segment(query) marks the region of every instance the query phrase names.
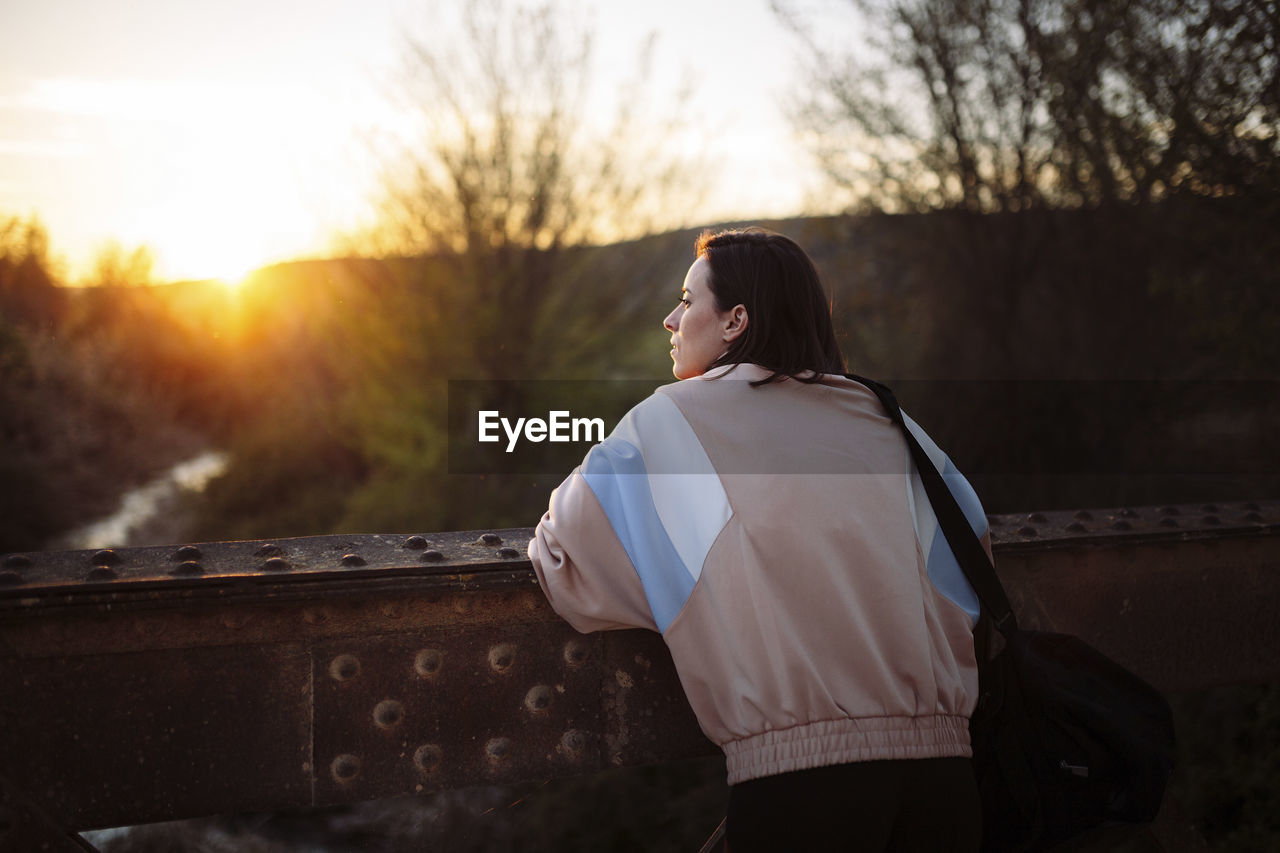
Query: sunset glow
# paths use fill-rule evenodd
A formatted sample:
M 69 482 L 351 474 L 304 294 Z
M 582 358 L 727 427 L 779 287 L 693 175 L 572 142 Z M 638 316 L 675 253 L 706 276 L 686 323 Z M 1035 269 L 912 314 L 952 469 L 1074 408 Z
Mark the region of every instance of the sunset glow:
M 402 132 L 407 115 L 391 94 L 404 37 L 431 22 L 425 5 L 407 0 L 324 0 L 302 7 L 287 0 L 232 0 L 217 4 L 53 0 L 47 3 L 5 4 L 0 23 L 0 214 L 40 217 L 71 282 L 89 277 L 95 255 L 110 240 L 128 249 L 146 246 L 153 255 L 155 280 L 219 278 L 232 283 L 267 262 L 332 253 L 336 238 L 368 222 L 380 180 L 374 142 Z M 776 56 L 785 56 L 786 35 L 764 2 L 745 4 L 722 0 L 684 5 L 666 0 L 642 8 L 589 2 L 576 4 L 594 24 L 604 99 L 632 69 L 627 62 L 645 31 L 658 34 L 657 88 L 676 82 L 679 68 L 710 90 L 718 77 L 750 78 L 758 41 L 776 41 Z M 700 210 L 706 220 L 794 214 L 802 208 L 812 173 L 774 102 L 789 65 L 748 86 L 724 86 L 700 114 L 697 144 L 725 173 Z M 732 32 L 717 26 L 730 8 L 736 21 Z
M 324 250 L 329 232 L 346 225 L 333 207 L 338 200 L 357 212 L 361 210 L 359 173 L 348 165 L 349 191 L 335 182 L 334 174 L 346 153 L 341 147 L 349 135 L 342 116 L 326 111 L 317 94 L 304 88 L 144 81 L 66 79 L 40 82 L 22 100 L 24 112 L 67 127 L 99 130 L 93 141 L 77 137 L 73 146 L 33 146 L 13 159 L 43 160 L 58 169 L 57 184 L 44 190 L 45 203 L 37 208 L 59 243 L 72 231 L 91 227 L 129 247 L 145 245 L 154 251 L 157 275 L 166 279 L 216 277 L 234 281 L 261 264 Z M 72 261 L 72 276 L 84 271 L 86 257 Z

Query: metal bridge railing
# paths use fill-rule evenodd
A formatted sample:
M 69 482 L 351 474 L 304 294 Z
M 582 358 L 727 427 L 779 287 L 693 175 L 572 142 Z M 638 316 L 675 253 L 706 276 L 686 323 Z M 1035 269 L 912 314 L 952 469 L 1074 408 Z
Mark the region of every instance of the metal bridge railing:
M 0 850 L 83 849 L 75 831 L 231 812 L 324 806 L 473 785 L 559 777 L 715 753 L 694 722 L 660 637 L 643 630 L 580 635 L 549 610 L 524 553 L 530 529 L 407 535 L 324 536 L 282 540 L 6 555 L 0 562 Z M 1280 678 L 1280 501 L 991 516 L 998 570 L 1025 624 L 1076 633 L 1166 691 Z M 1156 838 L 1167 849 L 1195 848 L 1194 836 L 1173 817 L 1157 823 Z

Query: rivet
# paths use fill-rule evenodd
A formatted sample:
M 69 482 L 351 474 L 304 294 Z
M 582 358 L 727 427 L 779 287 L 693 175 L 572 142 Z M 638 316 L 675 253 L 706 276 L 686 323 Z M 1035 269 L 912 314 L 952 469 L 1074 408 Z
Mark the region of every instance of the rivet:
M 1070 532 L 1076 533 L 1087 532 L 1085 527 L 1080 521 L 1074 521 L 1066 525 L 1065 529 Z
M 1123 531 L 1132 529 L 1132 525 L 1128 521 L 1121 519 L 1114 521 L 1112 526 L 1114 529 Z
M 403 718 L 404 712 L 403 704 L 395 700 L 384 700 L 376 705 L 373 712 L 373 718 L 376 725 L 381 728 L 386 729 L 394 728 Z
M 284 552 L 280 546 L 268 543 L 259 547 L 255 553 L 256 556 L 263 557 L 273 557 L 282 555 Z
M 497 672 L 505 672 L 512 666 L 515 656 L 515 648 L 512 644 L 506 643 L 502 643 L 491 648 L 488 654 L 488 660 L 492 669 Z
M 425 550 L 420 558 L 425 562 L 438 562 L 443 560 L 444 556 L 440 551 L 433 549 Z
M 97 581 L 112 580 L 117 577 L 117 572 L 112 567 L 99 565 L 92 568 L 87 575 L 87 579 L 91 581 Z
M 1181 527 L 1179 523 L 1175 518 L 1169 517 L 1164 517 L 1159 522 L 1160 526 L 1175 528 Z
M 1117 515 L 1122 518 L 1134 518 L 1138 516 L 1138 513 L 1134 510 L 1130 508 L 1122 508 L 1118 510 Z
M 203 574 L 204 570 L 201 564 L 194 560 L 187 560 L 170 570 L 169 574 L 176 576 L 187 576 Z
M 1078 520 L 1083 521 L 1088 521 L 1093 519 L 1092 513 L 1087 510 L 1080 510 L 1074 513 L 1073 517 Z
M 16 572 L 10 571 L 0 572 L 0 586 L 10 586 L 21 585 L 25 583 L 24 578 Z
M 414 535 L 406 539 L 402 546 L 403 548 L 415 550 L 420 550 L 426 548 L 429 543 L 425 538 L 419 535 Z
M 1037 512 L 1033 512 L 1026 517 L 1027 522 L 1035 524 L 1045 523 L 1049 520 L 1047 518 L 1043 513 Z
M 562 737 L 560 743 L 563 750 L 570 755 L 576 755 L 582 752 L 586 745 L 586 737 L 580 730 L 572 729 L 565 732 Z
M 356 554 L 347 554 L 342 557 L 341 562 L 342 565 L 351 567 L 367 565 L 367 561 L 362 557 Z
M 24 569 L 29 568 L 33 565 L 33 561 L 28 555 L 22 554 L 9 554 L 4 561 L 4 567 L 8 569 Z
M 1219 512 L 1219 508 L 1216 504 L 1212 503 L 1208 503 L 1201 506 L 1202 512 L 1210 514 L 1214 514 Z
M 504 558 L 515 558 L 520 556 L 520 552 L 516 549 L 511 547 L 501 547 L 498 552 L 499 555 Z
M 414 671 L 419 675 L 425 677 L 433 677 L 441 670 L 444 657 L 439 649 L 422 649 L 415 654 L 414 665 Z
M 107 566 L 120 564 L 123 560 L 114 550 L 108 549 L 98 551 L 91 557 L 90 564 L 94 566 Z
M 546 685 L 536 685 L 527 692 L 525 699 L 525 705 L 528 710 L 537 713 L 546 711 L 552 704 L 554 697 L 554 692 L 550 686 Z
M 1034 527 L 1028 526 L 1023 526 L 1017 530 L 1017 534 L 1023 536 L 1033 537 L 1038 535 L 1038 531 Z
M 486 744 L 485 751 L 488 758 L 491 762 L 500 762 L 507 758 L 510 753 L 512 745 L 510 739 L 503 737 L 491 738 Z
M 485 533 L 480 536 L 478 541 L 483 544 L 491 546 L 501 545 L 503 541 L 497 534 L 491 533 Z
M 1255 511 L 1252 511 L 1245 514 L 1242 518 L 1246 521 L 1261 523 L 1263 519 L 1260 513 Z
M 291 567 L 288 561 L 280 557 L 272 557 L 264 562 L 260 569 L 264 571 L 289 571 Z
M 1159 514 L 1166 516 L 1176 516 L 1182 514 L 1179 508 L 1175 506 L 1161 506 L 1158 510 Z
M 442 752 L 439 746 L 435 744 L 423 744 L 415 750 L 413 758 L 414 763 L 417 768 L 425 772 L 431 772 L 438 766 L 442 757 Z
M 175 562 L 190 561 L 197 561 L 201 560 L 203 555 L 199 548 L 193 545 L 184 545 L 173 554 L 170 559 Z
M 1207 525 L 1212 526 L 1221 525 L 1221 520 L 1215 515 L 1210 514 L 1202 517 L 1201 523 Z
M 588 649 L 586 643 L 579 639 L 572 639 L 565 644 L 563 652 L 563 658 L 566 664 L 576 667 L 585 662 L 588 656 Z
M 361 671 L 361 666 L 358 658 L 350 654 L 343 654 L 335 657 L 329 667 L 330 677 L 339 682 L 346 681 L 359 675 Z
M 347 782 L 353 779 L 359 774 L 361 765 L 360 759 L 356 756 L 351 754 L 341 754 L 335 758 L 331 764 L 331 772 L 335 780 L 339 782 Z

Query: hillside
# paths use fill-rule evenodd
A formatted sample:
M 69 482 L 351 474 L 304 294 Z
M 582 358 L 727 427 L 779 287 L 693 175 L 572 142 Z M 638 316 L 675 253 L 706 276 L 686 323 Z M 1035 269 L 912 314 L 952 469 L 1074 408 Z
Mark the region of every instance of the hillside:
M 352 531 L 462 528 L 531 523 L 545 504 L 553 476 L 464 478 L 446 473 L 448 380 L 611 379 L 665 380 L 670 365 L 662 320 L 678 296 L 696 230 L 562 252 L 551 288 L 535 311 L 478 303 L 445 258 L 303 260 L 264 268 L 234 289 L 213 281 L 135 288 L 59 289 L 66 303 L 53 321 L 4 325 L 5 471 L 24 491 L 8 501 L 2 550 L 38 547 L 47 537 L 108 507 L 124 489 L 203 444 L 228 450 L 232 464 L 198 508 L 197 538 L 226 538 Z M 841 343 L 852 370 L 896 382 L 902 401 L 976 481 L 991 510 L 1263 497 L 1279 491 L 1277 452 L 1267 438 L 1277 426 L 1280 296 L 1275 202 L 1228 199 L 1139 207 L 978 217 L 954 214 L 814 218 L 762 223 L 791 235 L 811 252 L 831 290 Z

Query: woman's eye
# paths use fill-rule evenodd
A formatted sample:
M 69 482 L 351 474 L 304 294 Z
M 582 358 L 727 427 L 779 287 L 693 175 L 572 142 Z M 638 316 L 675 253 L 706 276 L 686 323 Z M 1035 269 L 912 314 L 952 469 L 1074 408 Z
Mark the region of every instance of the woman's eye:
M 680 303 L 687 309 L 691 305 L 690 301 L 686 298 L 681 298 Z

